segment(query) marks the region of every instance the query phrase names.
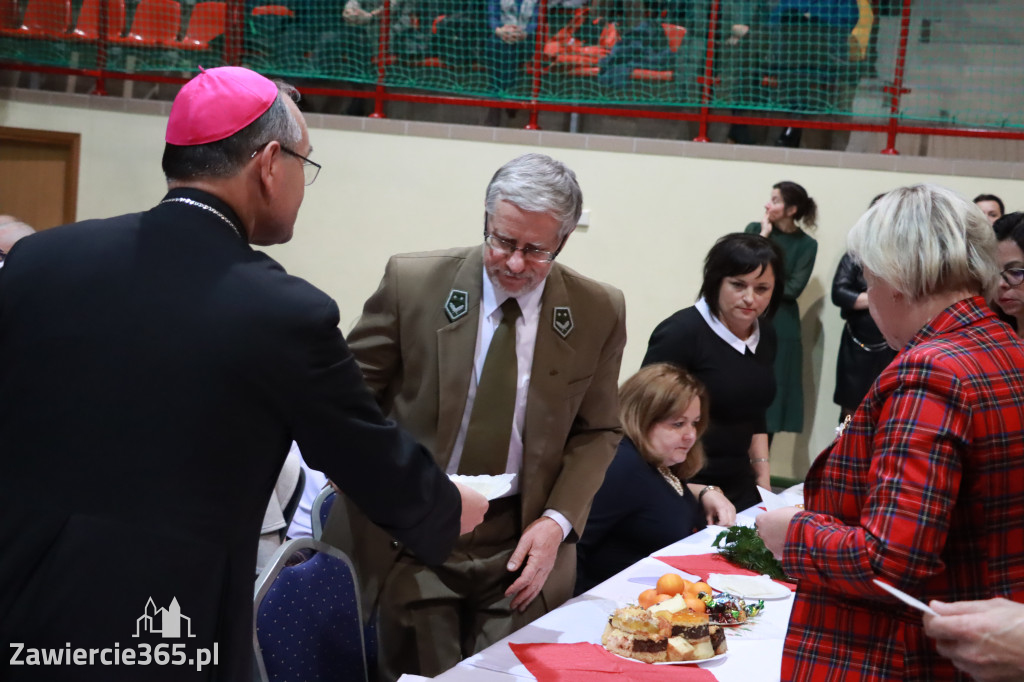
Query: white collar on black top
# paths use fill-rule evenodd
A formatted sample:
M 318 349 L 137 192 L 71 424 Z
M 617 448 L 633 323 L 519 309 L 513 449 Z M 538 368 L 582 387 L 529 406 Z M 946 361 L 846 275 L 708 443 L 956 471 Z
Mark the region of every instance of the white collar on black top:
M 745 340 L 739 338 L 731 331 L 716 317 L 712 314 L 705 299 L 702 297 L 696 302 L 695 307 L 714 332 L 738 352 L 744 354 L 747 347 L 752 353 L 756 352 L 760 337 L 759 321 L 755 319 L 753 333 Z

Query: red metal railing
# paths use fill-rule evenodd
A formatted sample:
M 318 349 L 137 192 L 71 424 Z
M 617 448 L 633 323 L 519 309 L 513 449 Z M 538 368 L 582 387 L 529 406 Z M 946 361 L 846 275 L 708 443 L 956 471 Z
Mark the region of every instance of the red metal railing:
M 899 154 L 895 148 L 896 137 L 899 130 L 898 119 L 900 99 L 902 95 L 910 92 L 903 85 L 907 47 L 909 40 L 911 5 L 912 0 L 904 0 L 901 16 L 901 24 L 893 84 L 883 89 L 891 95 L 890 117 L 887 135 L 887 145 L 882 154 Z
M 376 83 L 373 92 L 328 86 L 305 86 L 301 89 L 307 94 L 372 99 L 374 103 L 372 118 L 386 117 L 386 102 L 402 102 L 523 109 L 530 113 L 526 129 L 539 130 L 538 115 L 540 111 L 685 121 L 698 123 L 697 141 L 707 143 L 709 123 L 747 124 L 838 131 L 860 131 L 886 134 L 885 154 L 897 154 L 896 143 L 899 134 L 911 134 L 1024 141 L 1024 130 L 932 125 L 902 122 L 900 115 L 901 97 L 909 91 L 904 85 L 907 52 L 910 32 L 912 0 L 903 0 L 898 43 L 892 85 L 882 89 L 889 95 L 889 111 L 886 119 L 869 122 L 853 118 L 837 120 L 810 119 L 801 114 L 749 115 L 730 113 L 715 113 L 712 109 L 712 89 L 715 83 L 716 38 L 720 16 L 720 0 L 714 0 L 711 5 L 703 75 L 696 79 L 700 87 L 700 106 L 670 110 L 645 108 L 642 104 L 638 106 L 593 105 L 570 101 L 540 101 L 540 94 L 546 67 L 544 51 L 549 32 L 547 0 L 539 0 L 538 26 L 534 41 L 534 53 L 528 67 L 531 80 L 529 100 L 514 100 L 429 93 L 394 92 L 387 84 L 388 68 L 399 59 L 391 50 L 392 7 L 390 1 L 383 4 L 375 55 Z M 109 45 L 107 27 L 109 20 L 107 2 L 101 2 L 97 60 L 95 69 L 29 64 L 0 60 L 0 68 L 47 73 L 85 76 L 95 78 L 94 94 L 106 95 L 105 80 L 110 79 L 167 83 L 184 83 L 188 78 L 112 71 L 106 68 Z M 244 0 L 227 0 L 227 25 L 223 57 L 225 63 L 238 64 L 244 51 Z

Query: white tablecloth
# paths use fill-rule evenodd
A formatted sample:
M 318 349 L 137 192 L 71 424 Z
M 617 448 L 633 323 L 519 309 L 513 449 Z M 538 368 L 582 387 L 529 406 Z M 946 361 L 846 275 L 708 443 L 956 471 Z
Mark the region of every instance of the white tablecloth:
M 568 601 L 563 605 L 435 678 L 447 682 L 469 681 L 490 682 L 509 682 L 516 679 L 536 680 L 508 647 L 508 643 L 588 642 L 599 643 L 609 615 L 616 609 L 635 601 L 642 590 L 655 586 L 658 577 L 668 572 L 680 572 L 654 557 L 702 554 L 716 551 L 712 544 L 722 527 L 709 527 L 704 530 L 660 550 L 585 593 Z M 774 682 L 780 679 L 782 649 L 794 597 L 790 596 L 781 599 L 765 600 L 765 611 L 745 625 L 727 629 L 728 656 L 701 665 L 714 673 L 720 682 Z M 802 484 L 779 494 L 776 504 L 802 504 Z M 763 510 L 755 507 L 738 514 L 737 524 L 753 526 L 755 516 Z

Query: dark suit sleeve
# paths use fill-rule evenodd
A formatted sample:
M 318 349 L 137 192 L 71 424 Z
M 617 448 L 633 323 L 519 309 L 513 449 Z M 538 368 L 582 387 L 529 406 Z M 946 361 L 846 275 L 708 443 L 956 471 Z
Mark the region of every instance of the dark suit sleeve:
M 456 488 L 436 465 L 430 453 L 393 422 L 385 419 L 364 382 L 360 369 L 337 327 L 339 316 L 337 307 L 331 300 L 315 326 L 309 330 L 303 360 L 305 381 L 295 392 L 289 405 L 296 425 L 294 435 L 308 464 L 324 472 L 369 518 L 411 549 L 426 563 L 442 563 L 453 547 L 460 528 L 461 499 Z
M 562 467 L 549 496 L 546 508 L 558 511 L 572 524 L 573 530 L 566 539 L 571 542 L 576 542 L 583 531 L 593 497 L 600 486 L 606 469 L 613 457 L 622 434 L 618 413 L 618 377 L 626 338 L 624 297 L 620 291 L 609 289 L 609 312 L 615 319 L 611 332 L 605 339 L 595 372 L 584 394 L 562 453 Z

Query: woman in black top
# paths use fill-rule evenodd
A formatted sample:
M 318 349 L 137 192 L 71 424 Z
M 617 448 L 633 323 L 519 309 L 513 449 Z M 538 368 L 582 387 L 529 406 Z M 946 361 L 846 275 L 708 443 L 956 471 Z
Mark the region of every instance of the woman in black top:
M 705 522 L 731 525 L 735 520 L 735 509 L 718 488 L 687 483 L 691 476 L 703 466 L 704 457 L 698 440 L 707 426 L 707 402 L 703 386 L 686 371 L 670 364 L 660 363 L 645 367 L 624 383 L 619 392 L 621 421 L 625 435 L 594 499 L 583 535 L 577 546 L 577 567 L 576 594 L 581 593 L 658 550 L 705 527 Z
M 761 324 L 775 312 L 782 298 L 785 275 L 781 251 L 769 240 L 756 234 L 730 234 L 719 239 L 706 256 L 700 297 L 694 306 L 679 311 L 658 325 L 652 334 L 643 364 L 670 362 L 688 370 L 707 387 L 710 406 L 710 423 L 702 442 L 708 460 L 705 467 L 692 481 L 719 486 L 738 510 L 745 509 L 762 501 L 756 487 L 770 488 L 770 465 L 765 413 L 775 394 L 773 366 L 776 350 L 776 337 L 772 324 Z
M 841 409 L 839 421 L 842 422 L 855 411 L 880 373 L 895 357 L 896 351 L 890 348 L 868 312 L 867 286 L 861 267 L 848 253 L 841 260 L 834 277 L 831 296 L 832 302 L 840 308 L 842 317 L 846 321 L 841 338 L 837 361 L 834 401 Z

